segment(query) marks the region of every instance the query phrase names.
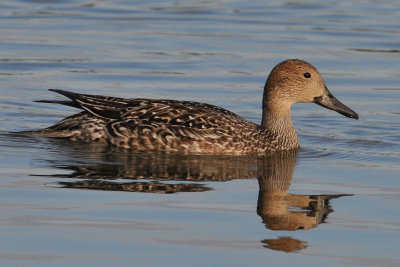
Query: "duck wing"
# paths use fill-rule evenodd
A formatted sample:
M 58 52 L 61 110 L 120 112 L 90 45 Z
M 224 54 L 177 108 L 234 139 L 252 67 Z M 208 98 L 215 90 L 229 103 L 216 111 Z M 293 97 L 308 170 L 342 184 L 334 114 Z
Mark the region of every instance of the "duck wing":
M 217 128 L 231 124 L 240 124 L 245 125 L 250 123 L 232 112 L 216 106 L 199 102 L 187 101 L 151 99 L 131 99 L 98 95 L 83 94 L 57 89 L 48 89 L 67 97 L 72 101 L 48 100 L 39 100 L 38 102 L 61 104 L 81 109 L 86 111 L 97 117 L 118 122 L 128 122 L 144 125 L 148 124 L 153 125 L 178 126 L 195 129 L 208 129 Z
M 139 124 L 162 124 L 166 126 L 178 126 L 195 129 L 208 129 L 221 127 L 221 125 L 243 123 L 250 123 L 234 113 L 222 108 L 212 105 L 203 103 L 188 101 L 168 100 L 146 99 L 131 99 L 121 111 L 121 119 L 125 121 L 133 121 Z
M 75 138 L 76 140 L 102 142 L 125 148 L 132 148 L 138 150 L 145 150 L 202 152 L 204 148 L 220 153 L 225 153 L 228 146 L 232 150 L 242 149 L 245 144 L 242 139 L 251 134 L 257 133 L 257 125 L 225 109 L 212 105 L 198 102 L 156 99 L 129 99 L 94 95 L 80 94 L 56 89 L 52 90 L 67 97 L 72 101 L 41 101 L 48 103 L 57 103 L 79 108 L 85 111 L 60 121 L 55 125 L 44 130 L 41 134 L 46 136 Z
M 231 149 L 241 149 L 242 143 L 240 139 L 247 129 L 250 134 L 256 132 L 257 126 L 253 123 L 245 120 L 239 116 L 227 110 L 211 105 L 197 102 L 170 100 L 140 99 L 132 99 L 121 111 L 121 119 L 108 122 L 105 126 L 106 132 L 109 137 L 108 142 L 116 146 L 128 148 L 132 148 L 136 150 L 183 151 L 197 153 L 201 153 L 205 148 L 216 153 L 224 153 Z

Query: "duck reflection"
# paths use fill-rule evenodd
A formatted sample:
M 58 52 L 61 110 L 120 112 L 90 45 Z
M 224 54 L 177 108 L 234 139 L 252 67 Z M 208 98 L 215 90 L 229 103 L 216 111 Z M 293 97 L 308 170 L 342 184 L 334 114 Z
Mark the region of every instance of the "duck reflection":
M 326 218 L 333 210 L 329 201 L 346 195 L 301 195 L 288 193 L 298 155 L 298 151 L 282 152 L 260 158 L 218 157 L 159 154 L 132 154 L 125 151 L 96 148 L 90 148 L 91 153 L 83 153 L 88 158 L 75 165 L 59 165 L 53 162 L 53 166 L 72 171 L 68 174 L 50 175 L 55 177 L 70 178 L 59 182 L 62 187 L 71 188 L 141 192 L 170 194 L 180 192 L 201 192 L 212 190 L 209 182 L 220 182 L 238 179 L 258 178 L 259 190 L 257 212 L 268 229 L 290 231 L 312 229 L 323 223 Z M 279 237 L 275 239 L 266 239 L 261 241 L 264 247 L 271 249 L 289 252 L 303 249 L 308 246 L 306 242 L 288 237 Z M 76 162 L 76 150 L 73 155 Z

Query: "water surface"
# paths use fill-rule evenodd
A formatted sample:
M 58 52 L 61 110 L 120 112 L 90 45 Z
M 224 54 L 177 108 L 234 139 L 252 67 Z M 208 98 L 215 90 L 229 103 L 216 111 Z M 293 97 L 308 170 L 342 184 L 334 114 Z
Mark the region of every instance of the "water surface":
M 400 82 L 400 4 L 396 1 L 309 1 L 302 3 L 287 1 L 82 1 L 19 1 L 0 1 L 0 232 L 0 263 L 5 266 L 82 265 L 140 265 L 283 266 L 399 266 L 400 194 L 399 174 L 400 150 L 399 102 Z M 39 99 L 62 99 L 46 89 L 57 88 L 84 93 L 118 96 L 181 99 L 211 103 L 231 110 L 256 123 L 260 122 L 262 89 L 267 75 L 273 66 L 286 58 L 300 58 L 311 62 L 320 70 L 330 90 L 344 103 L 359 113 L 360 119 L 355 121 L 312 104 L 298 104 L 291 110 L 301 144 L 300 152 L 259 158 L 169 155 L 133 152 L 16 134 L 11 132 L 45 127 L 75 112 L 73 108 L 32 102 Z

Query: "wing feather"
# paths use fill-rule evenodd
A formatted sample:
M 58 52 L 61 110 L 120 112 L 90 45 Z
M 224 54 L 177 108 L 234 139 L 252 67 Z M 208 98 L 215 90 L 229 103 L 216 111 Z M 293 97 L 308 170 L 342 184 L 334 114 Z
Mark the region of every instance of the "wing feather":
M 49 89 L 49 90 L 63 95 L 71 99 L 72 103 L 65 101 L 59 101 L 58 103 L 64 104 L 75 107 L 80 108 L 89 112 L 96 116 L 107 119 L 117 119 L 121 118 L 120 114 L 120 110 L 129 102 L 129 99 L 120 98 L 97 95 L 92 95 L 75 93 L 58 89 Z
M 131 124 L 156 126 L 162 128 L 174 127 L 190 129 L 195 131 L 211 129 L 216 130 L 223 128 L 228 130 L 234 125 L 240 125 L 239 127 L 249 126 L 254 127 L 255 125 L 232 112 L 216 106 L 208 104 L 190 101 L 186 101 L 155 99 L 130 99 L 97 95 L 82 94 L 56 89 L 50 89 L 48 90 L 64 95 L 72 101 L 50 101 L 44 100 L 40 102 L 58 103 L 82 109 L 97 117 L 108 120 L 112 120 L 113 122 L 121 125 L 128 121 Z

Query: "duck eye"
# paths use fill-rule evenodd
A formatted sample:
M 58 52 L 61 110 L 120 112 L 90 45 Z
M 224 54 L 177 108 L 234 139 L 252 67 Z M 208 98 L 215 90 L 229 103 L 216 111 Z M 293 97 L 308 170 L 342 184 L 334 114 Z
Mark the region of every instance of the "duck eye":
M 305 78 L 311 78 L 311 74 L 308 72 L 307 72 L 303 74 Z

